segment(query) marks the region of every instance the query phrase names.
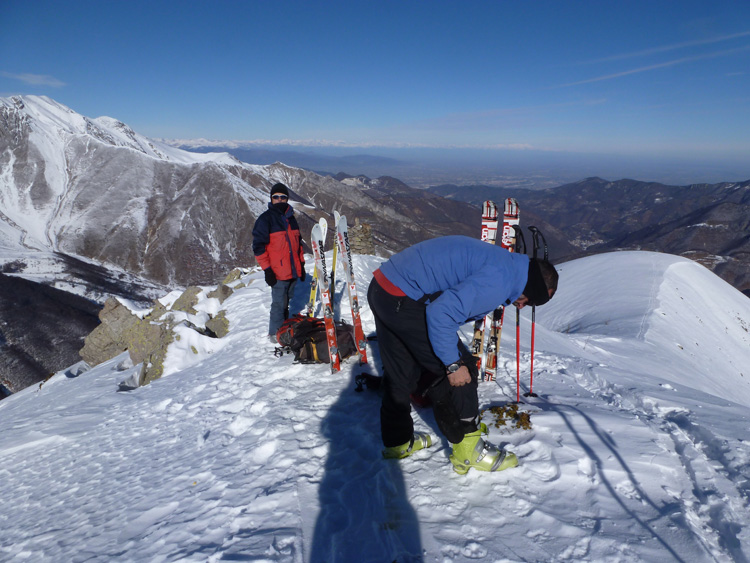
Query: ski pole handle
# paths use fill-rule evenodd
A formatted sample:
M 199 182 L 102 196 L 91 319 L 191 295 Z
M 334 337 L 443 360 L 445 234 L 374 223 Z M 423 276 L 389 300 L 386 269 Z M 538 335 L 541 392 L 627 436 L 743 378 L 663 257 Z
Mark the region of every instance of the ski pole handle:
M 544 256 L 544 260 L 548 260 L 548 247 L 546 239 L 541 231 L 537 227 L 533 226 L 529 226 L 528 228 L 531 233 L 533 237 L 533 258 L 537 258 L 537 252 L 540 246 L 539 241 L 539 237 L 541 237 L 543 244 L 544 251 L 543 256 Z

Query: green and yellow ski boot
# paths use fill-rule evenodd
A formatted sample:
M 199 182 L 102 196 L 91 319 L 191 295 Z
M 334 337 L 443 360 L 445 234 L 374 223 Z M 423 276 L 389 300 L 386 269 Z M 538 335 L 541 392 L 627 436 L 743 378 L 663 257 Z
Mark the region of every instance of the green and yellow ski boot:
M 502 450 L 493 445 L 486 443 L 482 437 L 483 433 L 481 429 L 465 435 L 463 440 L 457 444 L 453 444 L 453 453 L 449 456 L 455 472 L 462 475 L 467 473 L 472 467 L 480 471 L 496 472 L 517 466 L 518 462 L 517 457 L 513 453 Z
M 422 449 L 429 448 L 432 444 L 431 436 L 426 433 L 415 433 L 411 440 L 399 446 L 389 447 L 385 448 L 382 453 L 384 458 L 389 459 L 401 459 L 411 456 L 413 453 Z

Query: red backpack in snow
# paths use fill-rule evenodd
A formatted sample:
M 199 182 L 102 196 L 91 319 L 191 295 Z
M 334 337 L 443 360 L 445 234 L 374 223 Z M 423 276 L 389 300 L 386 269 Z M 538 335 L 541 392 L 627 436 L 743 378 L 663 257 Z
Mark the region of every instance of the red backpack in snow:
M 330 356 L 328 350 L 325 328 L 325 323 L 323 319 L 299 314 L 291 317 L 283 323 L 276 333 L 276 339 L 280 346 L 280 354 L 287 353 L 293 353 L 295 357 L 295 362 L 306 363 L 330 363 Z M 340 359 L 343 360 L 356 352 L 353 326 L 337 321 L 335 322 Z

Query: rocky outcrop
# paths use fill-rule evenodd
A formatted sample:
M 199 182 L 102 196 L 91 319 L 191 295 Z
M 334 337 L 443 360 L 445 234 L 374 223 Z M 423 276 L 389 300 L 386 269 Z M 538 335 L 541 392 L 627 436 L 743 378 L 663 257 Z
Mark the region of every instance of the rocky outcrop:
M 80 352 L 81 358 L 88 364 L 92 366 L 99 364 L 127 351 L 133 364 L 143 364 L 138 384 L 142 385 L 161 377 L 163 370 L 163 364 L 169 344 L 174 340 L 173 324 L 169 318 L 162 322 L 155 322 L 147 318 L 141 319 L 117 299 L 109 298 L 99 315 L 101 324 L 85 338 L 84 345 Z
M 353 226 L 348 226 L 348 234 L 351 251 L 353 254 L 368 255 L 376 255 L 376 249 L 374 244 L 371 225 L 366 223 L 361 223 L 357 217 Z
M 97 365 L 112 358 L 130 347 L 130 334 L 137 330 L 137 325 L 142 321 L 125 306 L 115 298 L 109 298 L 99 314 L 100 323 L 84 340 L 84 346 L 80 352 L 81 358 L 90 365 Z
M 169 307 L 157 299 L 152 310 L 141 318 L 116 298 L 108 299 L 99 315 L 101 323 L 86 337 L 84 346 L 80 353 L 81 358 L 92 367 L 127 351 L 133 365 L 142 364 L 139 376 L 120 388 L 130 388 L 147 384 L 163 376 L 165 358 L 171 344 L 180 338 L 175 332 L 175 327 L 183 325 L 205 336 L 221 338 L 229 333 L 229 322 L 223 309 L 199 326 L 193 316 L 197 314 L 195 307 L 199 301 L 199 297 L 205 290 L 195 285 L 187 288 Z M 208 298 L 217 298 L 222 304 L 234 291 L 229 285 L 221 284 L 204 296 Z
M 208 293 L 206 297 L 213 298 L 217 298 L 221 304 L 233 293 L 232 288 L 223 283 L 218 285 L 216 289 Z
M 229 330 L 229 322 L 225 314 L 225 310 L 221 310 L 217 315 L 206 322 L 206 329 L 210 330 L 217 338 L 222 338 L 228 334 Z
M 171 308 L 173 311 L 181 311 L 192 314 L 196 314 L 197 312 L 194 307 L 198 302 L 198 296 L 202 291 L 200 287 L 190 285 L 174 303 Z

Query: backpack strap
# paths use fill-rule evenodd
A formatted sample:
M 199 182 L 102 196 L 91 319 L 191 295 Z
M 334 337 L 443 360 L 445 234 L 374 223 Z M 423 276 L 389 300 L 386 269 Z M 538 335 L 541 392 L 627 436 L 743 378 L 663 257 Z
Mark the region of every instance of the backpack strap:
M 444 292 L 442 291 L 437 291 L 437 292 L 430 294 L 426 294 L 421 297 L 417 302 L 421 304 L 426 304 L 429 300 L 429 302 L 433 302 Z

